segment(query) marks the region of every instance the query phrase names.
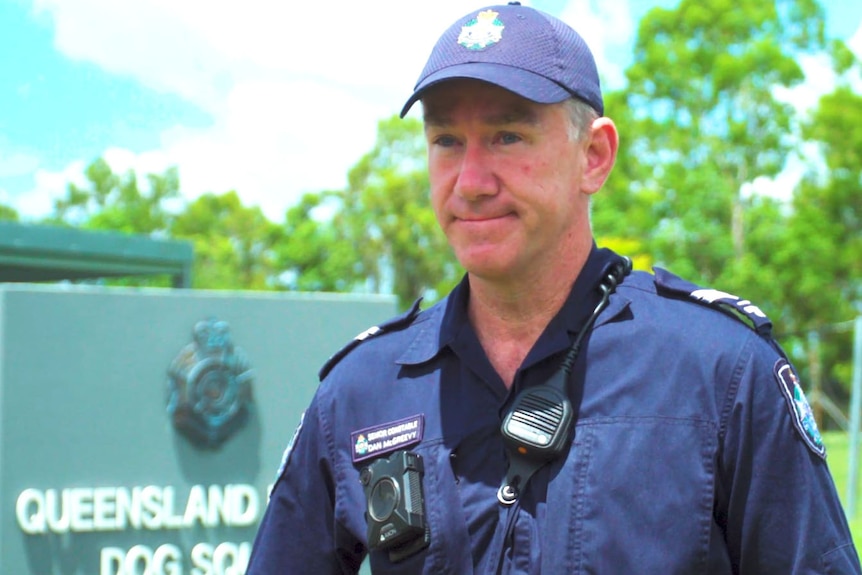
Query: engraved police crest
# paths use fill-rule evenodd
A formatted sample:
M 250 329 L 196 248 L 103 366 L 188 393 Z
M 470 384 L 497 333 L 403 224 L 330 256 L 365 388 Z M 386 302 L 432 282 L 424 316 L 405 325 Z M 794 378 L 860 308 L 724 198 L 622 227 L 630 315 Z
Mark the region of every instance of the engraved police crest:
M 197 323 L 193 330 L 193 342 L 185 346 L 173 361 L 169 369 L 167 410 L 175 427 L 197 445 L 208 448 L 217 448 L 247 421 L 252 400 L 252 388 L 253 372 L 244 351 L 234 345 L 229 326 L 226 322 L 211 318 Z

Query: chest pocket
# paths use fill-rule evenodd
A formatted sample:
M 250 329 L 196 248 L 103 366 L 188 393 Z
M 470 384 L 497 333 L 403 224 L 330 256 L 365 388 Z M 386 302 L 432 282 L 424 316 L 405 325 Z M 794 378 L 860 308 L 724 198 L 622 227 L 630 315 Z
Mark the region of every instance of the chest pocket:
M 652 417 L 617 417 L 582 421 L 577 427 L 574 444 L 567 458 L 555 466 L 548 493 L 545 539 L 542 551 L 542 573 L 639 573 L 686 574 L 705 572 L 714 525 L 712 519 L 717 439 L 714 425 L 701 421 Z

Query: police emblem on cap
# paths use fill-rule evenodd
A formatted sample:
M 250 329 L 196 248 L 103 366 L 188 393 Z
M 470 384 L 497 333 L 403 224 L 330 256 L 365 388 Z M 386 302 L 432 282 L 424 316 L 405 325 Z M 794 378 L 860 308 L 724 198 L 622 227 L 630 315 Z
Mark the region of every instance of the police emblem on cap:
M 167 410 L 176 428 L 199 446 L 210 448 L 218 447 L 246 421 L 252 399 L 252 385 L 253 373 L 242 349 L 235 347 L 227 323 L 213 318 L 196 323 L 193 332 L 193 342 L 184 347 L 171 364 L 169 373 Z
M 792 367 L 784 358 L 777 360 L 774 369 L 774 374 L 784 396 L 792 417 L 795 427 L 808 447 L 821 458 L 825 458 L 826 450 L 811 408 L 799 383 L 799 379 Z
M 458 43 L 468 49 L 473 50 L 482 50 L 500 41 L 504 27 L 503 23 L 497 18 L 498 12 L 491 10 L 485 10 L 469 21 L 464 25 L 458 38 Z

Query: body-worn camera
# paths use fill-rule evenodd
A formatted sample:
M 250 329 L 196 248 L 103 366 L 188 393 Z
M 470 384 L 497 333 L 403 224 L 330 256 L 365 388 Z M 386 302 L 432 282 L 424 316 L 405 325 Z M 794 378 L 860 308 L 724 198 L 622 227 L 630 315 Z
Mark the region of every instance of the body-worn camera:
M 427 547 L 430 542 L 430 532 L 427 525 L 422 481 L 424 466 L 421 455 L 408 451 L 398 451 L 385 458 L 377 459 L 360 471 L 360 480 L 364 488 L 366 499 L 367 542 L 370 550 L 388 550 L 391 561 L 398 562 Z

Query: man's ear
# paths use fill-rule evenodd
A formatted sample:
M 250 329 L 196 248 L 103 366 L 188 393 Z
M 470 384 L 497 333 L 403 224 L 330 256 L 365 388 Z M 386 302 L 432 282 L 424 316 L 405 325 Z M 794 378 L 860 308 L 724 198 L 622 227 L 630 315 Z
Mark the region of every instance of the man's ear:
M 598 191 L 603 186 L 615 163 L 619 142 L 618 132 L 611 118 L 601 117 L 593 121 L 587 143 L 585 168 L 582 181 L 582 192 L 592 194 Z

